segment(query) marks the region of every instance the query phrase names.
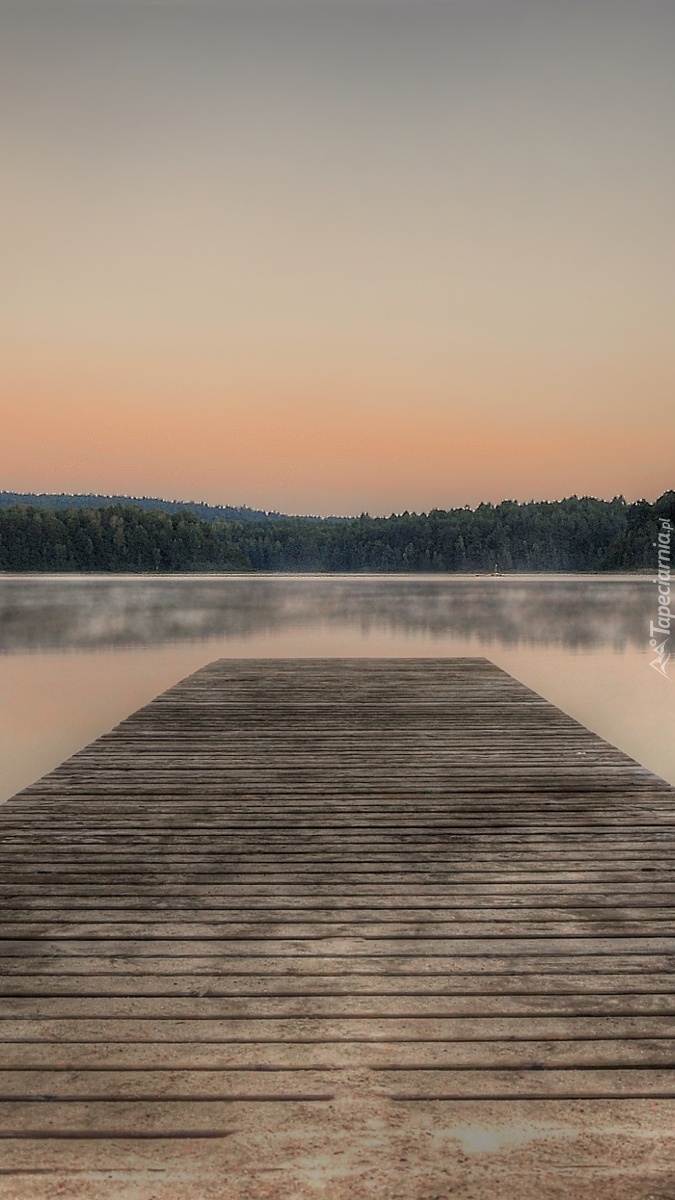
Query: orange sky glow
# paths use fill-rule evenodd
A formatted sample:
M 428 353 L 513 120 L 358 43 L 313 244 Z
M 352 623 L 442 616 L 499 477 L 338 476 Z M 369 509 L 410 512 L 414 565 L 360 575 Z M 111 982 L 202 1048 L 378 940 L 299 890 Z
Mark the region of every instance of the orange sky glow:
M 586 4 L 374 2 L 340 5 L 328 0 L 201 4 L 25 3 L 0 14 L 1 130 L 7 149 L 2 298 L 0 489 L 158 495 L 316 514 L 397 511 L 579 494 L 652 498 L 673 485 L 675 351 L 671 327 L 673 267 L 672 217 L 675 9 L 662 3 L 591 0 Z

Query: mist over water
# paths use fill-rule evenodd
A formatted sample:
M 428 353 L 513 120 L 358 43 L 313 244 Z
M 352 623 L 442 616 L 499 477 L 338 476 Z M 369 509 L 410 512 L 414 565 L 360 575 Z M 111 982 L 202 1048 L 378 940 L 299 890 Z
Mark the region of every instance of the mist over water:
M 98 577 L 6 578 L 0 582 L 0 651 L 69 650 L 142 646 L 225 638 L 249 638 L 310 627 L 399 634 L 476 639 L 484 644 L 558 646 L 576 648 L 644 646 L 652 595 L 650 580 L 612 577 L 505 577 L 429 576 L 265 577 L 210 576 L 204 577 Z
M 187 674 L 219 657 L 392 656 L 433 657 L 484 655 L 659 774 L 675 782 L 675 678 L 665 678 L 650 668 L 649 621 L 655 614 L 655 586 L 649 578 L 609 576 L 210 576 L 0 577 L 0 799 L 6 799 Z

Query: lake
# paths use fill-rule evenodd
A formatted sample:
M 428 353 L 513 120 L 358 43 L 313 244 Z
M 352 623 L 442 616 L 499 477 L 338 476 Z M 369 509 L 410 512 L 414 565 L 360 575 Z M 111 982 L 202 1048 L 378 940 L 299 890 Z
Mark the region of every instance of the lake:
M 654 654 L 649 644 L 649 621 L 656 618 L 656 587 L 649 578 L 614 576 L 223 576 L 0 576 L 0 799 L 6 799 L 181 678 L 217 657 L 424 656 L 484 655 L 648 767 L 675 784 L 675 660 L 670 679 L 650 667 Z

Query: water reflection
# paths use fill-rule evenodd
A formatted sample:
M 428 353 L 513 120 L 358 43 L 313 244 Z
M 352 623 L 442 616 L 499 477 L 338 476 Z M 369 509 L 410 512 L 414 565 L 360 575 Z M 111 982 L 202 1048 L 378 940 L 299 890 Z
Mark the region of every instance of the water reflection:
M 0 802 L 189 673 L 218 657 L 427 656 L 484 655 L 600 734 L 675 783 L 675 686 L 649 667 L 648 622 L 653 615 L 654 587 L 648 577 L 483 577 L 436 576 L 264 577 L 0 577 Z
M 460 576 L 316 577 L 8 577 L 0 578 L 0 652 L 137 647 L 228 638 L 248 638 L 306 627 L 329 629 L 349 628 L 362 633 L 421 634 L 429 638 L 477 639 L 484 646 L 557 646 L 574 649 L 645 647 L 645 631 L 653 605 L 652 582 L 646 578 L 545 576 L 485 578 Z

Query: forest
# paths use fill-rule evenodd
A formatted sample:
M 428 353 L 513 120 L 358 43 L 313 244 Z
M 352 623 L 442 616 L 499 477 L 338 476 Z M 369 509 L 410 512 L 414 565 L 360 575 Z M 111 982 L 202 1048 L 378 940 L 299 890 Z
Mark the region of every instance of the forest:
M 48 507 L 32 504 L 0 505 L 0 572 L 199 572 L 203 571 L 382 572 L 555 572 L 654 571 L 656 558 L 654 543 L 662 518 L 675 523 L 675 492 L 669 491 L 652 504 L 643 500 L 628 504 L 621 496 L 608 501 L 587 497 L 570 497 L 560 501 L 519 503 L 512 501 L 418 514 L 406 512 L 385 517 L 363 516 L 342 520 L 264 515 L 263 519 L 203 519 L 183 506 L 178 512 L 142 508 L 130 502 L 93 507 Z

